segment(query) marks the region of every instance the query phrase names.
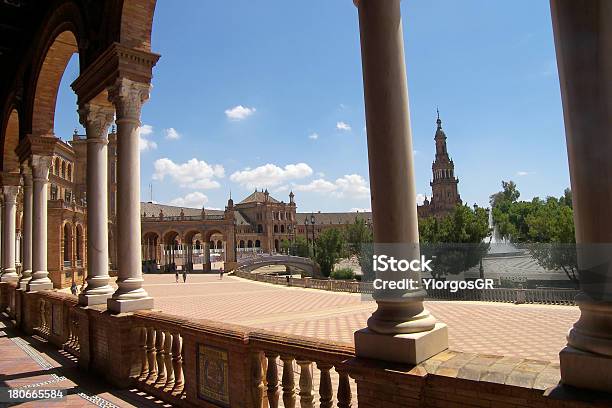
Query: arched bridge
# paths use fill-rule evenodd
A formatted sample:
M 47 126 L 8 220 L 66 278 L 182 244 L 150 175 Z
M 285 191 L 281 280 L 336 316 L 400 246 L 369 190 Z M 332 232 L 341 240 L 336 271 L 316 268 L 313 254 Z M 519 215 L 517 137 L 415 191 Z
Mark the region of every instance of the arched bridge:
M 241 259 L 237 262 L 236 270 L 246 271 L 249 272 L 262 267 L 274 265 L 282 265 L 301 270 L 307 275 L 312 276 L 316 276 L 318 273 L 318 267 L 316 263 L 309 258 L 305 258 L 296 256 L 284 255 L 260 255 L 262 256 L 257 256 Z

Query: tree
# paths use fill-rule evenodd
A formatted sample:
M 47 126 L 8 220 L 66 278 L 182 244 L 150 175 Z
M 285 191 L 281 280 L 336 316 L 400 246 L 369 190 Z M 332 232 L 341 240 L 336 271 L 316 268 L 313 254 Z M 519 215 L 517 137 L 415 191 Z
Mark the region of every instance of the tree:
M 349 255 L 360 255 L 364 244 L 372 243 L 373 239 L 372 231 L 363 218 L 356 218 L 354 223 L 349 225 L 348 226 L 345 231 L 345 236 Z
M 344 237 L 340 230 L 335 228 L 331 228 L 323 231 L 317 238 L 315 242 L 316 248 L 316 261 L 319 265 L 324 276 L 329 277 L 337 261 L 340 259 L 345 243 Z
M 305 257 L 310 257 L 310 251 L 309 244 L 306 238 L 297 235 L 293 243 L 292 254 L 296 256 Z
M 488 250 L 488 243 L 483 242 L 491 233 L 488 223 L 488 214 L 486 209 L 478 207 L 473 208 L 458 205 L 452 213 L 440 219 L 432 217 L 419 221 L 419 230 L 421 246 L 421 252 L 429 259 L 433 259 L 433 276 L 438 277 L 448 274 L 456 274 L 467 270 L 477 265 Z
M 549 270 L 563 270 L 571 281 L 578 285 L 578 270 L 575 240 L 575 229 L 573 219 L 572 192 L 567 188 L 561 198 L 549 197 L 544 200 L 536 197 L 529 201 L 517 201 L 520 195 L 514 183 L 502 182 L 504 190 L 491 196 L 491 203 L 493 207 L 493 220 L 501 234 L 519 246 L 527 249 L 540 266 Z

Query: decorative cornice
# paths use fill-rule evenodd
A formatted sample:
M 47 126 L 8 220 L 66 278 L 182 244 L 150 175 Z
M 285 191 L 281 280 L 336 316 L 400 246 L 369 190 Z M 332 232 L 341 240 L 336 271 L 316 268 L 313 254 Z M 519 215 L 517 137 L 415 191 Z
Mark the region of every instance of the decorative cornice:
M 152 76 L 152 70 L 161 55 L 152 53 L 127 47 L 119 43 L 114 43 L 92 63 L 87 68 L 71 85 L 72 88 L 78 96 L 78 104 L 82 105 L 92 100 L 102 93 L 108 87 L 113 85 L 119 78 L 126 78 L 136 82 L 140 82 L 146 84 L 150 83 Z
M 55 137 L 43 136 L 34 136 L 30 134 L 25 137 L 20 143 L 15 151 L 17 154 L 21 163 L 25 162 L 30 159 L 30 157 L 34 155 L 51 156 L 53 155 L 59 142 L 59 139 Z

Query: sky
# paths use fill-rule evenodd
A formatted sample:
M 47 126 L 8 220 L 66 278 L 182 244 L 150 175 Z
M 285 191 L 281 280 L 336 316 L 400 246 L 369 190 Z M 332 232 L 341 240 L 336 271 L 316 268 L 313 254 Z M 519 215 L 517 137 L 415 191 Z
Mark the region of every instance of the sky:
M 181 0 L 180 8 L 171 0 L 158 0 L 154 18 L 152 50 L 162 55 L 154 71 L 152 95 L 143 108 L 141 134 L 141 199 L 150 202 L 150 184 L 155 202 L 193 207 L 224 208 L 230 193 L 236 203 L 257 189 L 267 188 L 273 197 L 287 202 L 290 189 L 294 191 L 299 211 L 352 211 L 370 209 L 367 149 L 357 9 L 350 0 L 319 0 L 304 2 L 282 0 L 252 1 Z M 569 182 L 561 102 L 548 0 L 517 0 L 510 2 L 483 0 L 403 0 L 402 9 L 412 135 L 414 146 L 417 200 L 430 195 L 431 165 L 434 158 L 435 110 L 439 108 L 464 203 L 488 206 L 488 196 L 501 189 L 501 180 L 515 180 L 524 199 L 562 194 Z M 74 56 L 66 69 L 58 95 L 55 134 L 68 141 L 74 129 L 84 133 L 76 114 L 76 97 L 69 86 L 78 76 L 78 56 Z

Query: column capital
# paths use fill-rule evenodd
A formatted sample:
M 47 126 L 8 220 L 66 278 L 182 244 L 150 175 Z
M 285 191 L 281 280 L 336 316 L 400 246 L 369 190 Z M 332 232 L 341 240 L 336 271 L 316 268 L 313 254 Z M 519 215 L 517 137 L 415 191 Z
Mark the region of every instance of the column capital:
M 17 185 L 4 185 L 2 189 L 4 197 L 4 201 L 5 203 L 16 204 L 17 200 L 17 196 L 19 192 L 19 188 L 21 188 Z
M 90 102 L 82 105 L 77 111 L 79 115 L 79 121 L 86 129 L 88 139 L 107 139 L 108 128 L 114 120 L 115 109 L 111 106 L 96 104 Z
M 49 177 L 49 170 L 51 165 L 52 157 L 44 155 L 32 155 L 30 162 L 32 167 L 32 172 L 34 180 L 48 181 Z
M 114 85 L 108 87 L 108 93 L 109 101 L 115 105 L 117 114 L 117 120 L 128 119 L 135 121 L 140 122 L 140 115 L 142 106 L 149 96 L 151 85 L 147 83 L 138 82 L 125 78 L 118 78 Z
M 21 164 L 21 171 L 20 171 L 23 182 L 24 187 L 31 187 L 33 182 L 32 177 L 32 170 L 28 162 L 25 162 Z

